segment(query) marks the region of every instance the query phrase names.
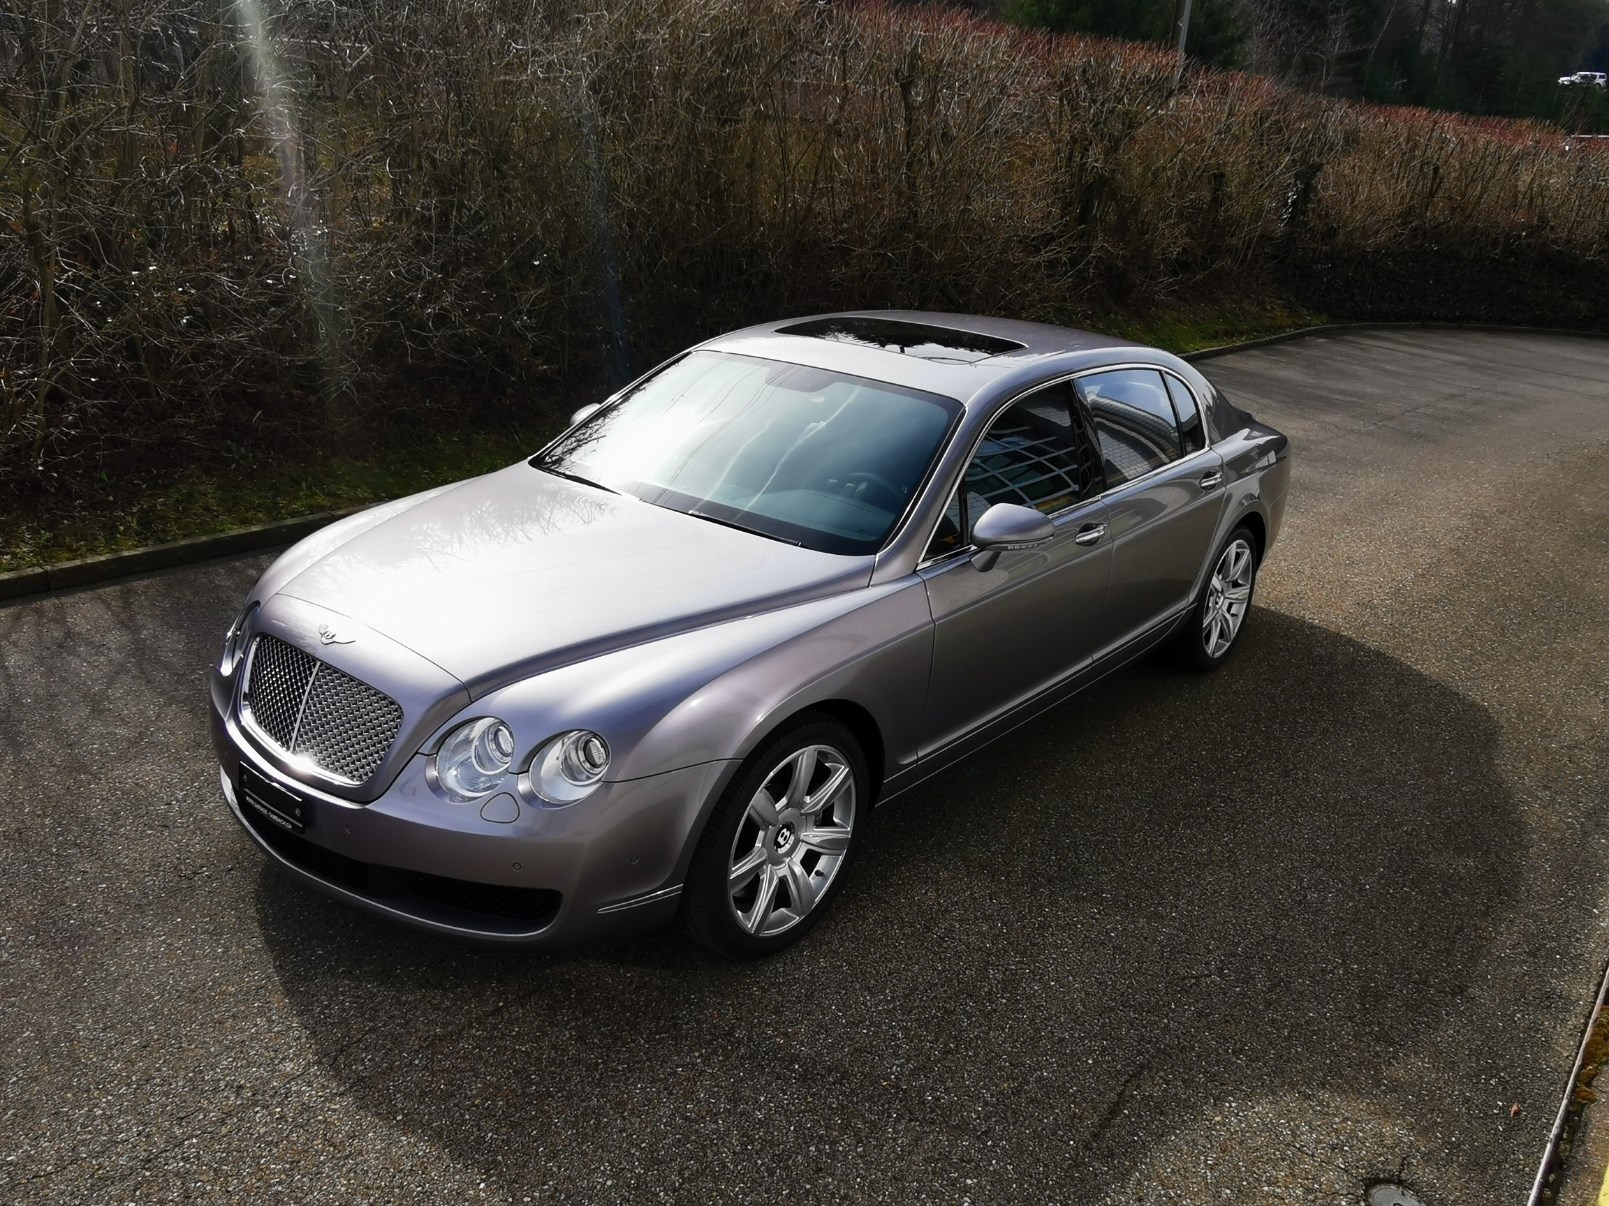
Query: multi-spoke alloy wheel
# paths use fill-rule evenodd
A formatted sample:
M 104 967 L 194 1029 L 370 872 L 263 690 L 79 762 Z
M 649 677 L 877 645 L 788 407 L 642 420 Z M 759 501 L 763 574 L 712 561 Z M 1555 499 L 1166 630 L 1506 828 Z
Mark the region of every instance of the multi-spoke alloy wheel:
M 1237 640 L 1251 607 L 1257 570 L 1257 556 L 1253 536 L 1247 528 L 1241 526 L 1233 532 L 1218 551 L 1192 615 L 1178 635 L 1177 650 L 1186 665 L 1199 670 L 1211 670 L 1222 664 Z
M 728 886 L 733 913 L 746 932 L 762 936 L 779 934 L 806 918 L 835 878 L 849 844 L 855 822 L 856 798 L 854 775 L 844 754 L 828 745 L 811 745 L 785 758 L 771 773 L 750 801 L 733 842 L 729 861 Z
M 813 717 L 777 736 L 756 752 L 739 772 L 713 814 L 696 853 L 684 894 L 685 917 L 695 937 L 718 950 L 745 955 L 762 955 L 783 948 L 803 934 L 824 909 L 850 857 L 867 792 L 863 755 L 851 734 L 835 721 Z
M 1216 660 L 1226 653 L 1239 631 L 1250 604 L 1254 567 L 1254 554 L 1248 539 L 1241 537 L 1231 541 L 1221 554 L 1210 579 L 1201 624 L 1203 645 L 1208 655 Z

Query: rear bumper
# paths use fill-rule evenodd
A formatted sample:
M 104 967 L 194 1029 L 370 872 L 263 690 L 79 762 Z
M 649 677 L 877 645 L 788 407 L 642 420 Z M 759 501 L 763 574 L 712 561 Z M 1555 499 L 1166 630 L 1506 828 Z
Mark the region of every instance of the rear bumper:
M 367 805 L 339 799 L 291 778 L 261 758 L 226 716 L 212 710 L 213 737 L 220 764 L 220 785 L 232 814 L 263 852 L 290 875 L 317 890 L 389 920 L 457 937 L 553 949 L 609 941 L 663 927 L 674 919 L 692 836 L 729 763 L 708 763 L 642 779 L 606 784 L 586 800 L 563 808 L 541 807 L 511 796 L 499 797 L 500 809 L 450 805 L 433 794 L 424 778 L 424 757 L 413 757 L 384 795 Z M 240 792 L 241 763 L 301 798 L 307 820 L 303 833 L 290 833 Z

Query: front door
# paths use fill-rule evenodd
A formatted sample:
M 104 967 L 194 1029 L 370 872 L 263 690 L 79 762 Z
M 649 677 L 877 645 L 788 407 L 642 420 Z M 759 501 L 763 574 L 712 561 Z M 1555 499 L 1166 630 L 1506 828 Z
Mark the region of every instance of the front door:
M 1106 505 L 1095 497 L 1103 485 L 1098 458 L 1069 383 L 1060 383 L 1018 400 L 996 419 L 978 447 L 929 549 L 929 560 L 921 570 L 935 624 L 933 666 L 924 721 L 923 756 L 942 749 L 1066 679 L 1091 660 L 1099 635 L 1111 564 Z M 1034 507 L 1053 519 L 1056 534 L 1046 546 L 1002 554 L 993 568 L 983 573 L 973 566 L 967 532 L 988 507 L 1003 501 Z

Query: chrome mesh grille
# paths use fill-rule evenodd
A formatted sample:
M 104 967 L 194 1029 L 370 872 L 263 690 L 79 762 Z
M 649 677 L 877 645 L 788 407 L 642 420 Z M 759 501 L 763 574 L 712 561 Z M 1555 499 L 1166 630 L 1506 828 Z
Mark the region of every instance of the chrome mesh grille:
M 310 758 L 314 763 L 342 777 L 358 783 L 368 778 L 379 764 L 401 725 L 402 710 L 388 697 L 328 665 L 320 664 L 309 690 L 294 748 L 296 753 Z
M 306 758 L 327 774 L 354 784 L 367 780 L 374 773 L 401 727 L 402 710 L 390 697 L 276 637 L 264 635 L 255 640 L 243 696 L 243 712 L 263 735 L 292 756 Z

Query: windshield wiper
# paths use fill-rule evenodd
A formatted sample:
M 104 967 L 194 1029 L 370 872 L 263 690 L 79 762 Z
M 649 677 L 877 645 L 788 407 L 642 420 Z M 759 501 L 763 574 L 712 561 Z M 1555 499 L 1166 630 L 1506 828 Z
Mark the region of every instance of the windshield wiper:
M 545 464 L 536 464 L 535 467 L 542 471 L 571 481 L 590 486 L 618 495 L 622 492 L 606 485 L 580 475 L 557 469 Z
M 730 520 L 721 518 L 695 509 L 683 513 L 720 525 L 797 547 L 803 547 L 802 542 L 784 537 Z

